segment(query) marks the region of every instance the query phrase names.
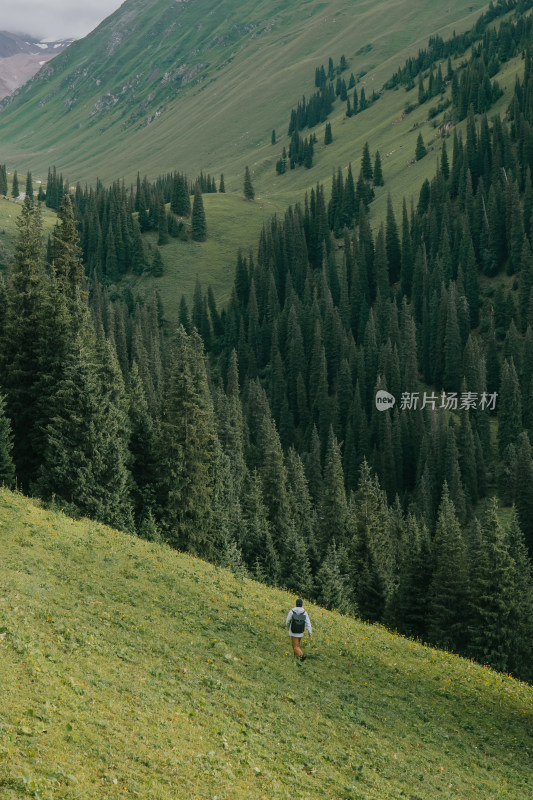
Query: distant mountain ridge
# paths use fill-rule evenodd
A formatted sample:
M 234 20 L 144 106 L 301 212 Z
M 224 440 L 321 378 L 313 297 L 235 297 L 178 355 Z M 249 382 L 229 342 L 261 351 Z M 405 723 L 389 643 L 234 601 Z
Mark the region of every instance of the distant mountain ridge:
M 0 30 L 0 99 L 9 95 L 36 74 L 43 65 L 61 52 L 75 40 L 72 39 L 59 40 L 48 42 L 42 42 L 30 36 Z

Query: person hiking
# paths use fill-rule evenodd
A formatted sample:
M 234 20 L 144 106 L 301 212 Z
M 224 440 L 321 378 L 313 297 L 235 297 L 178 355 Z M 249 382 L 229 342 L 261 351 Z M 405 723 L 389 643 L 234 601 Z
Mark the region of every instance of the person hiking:
M 294 656 L 298 658 L 303 662 L 306 657 L 301 648 L 301 640 L 304 634 L 306 628 L 310 639 L 312 638 L 312 629 L 309 617 L 307 613 L 303 608 L 303 600 L 299 597 L 296 601 L 296 606 L 289 611 L 287 617 L 286 622 L 291 638 Z

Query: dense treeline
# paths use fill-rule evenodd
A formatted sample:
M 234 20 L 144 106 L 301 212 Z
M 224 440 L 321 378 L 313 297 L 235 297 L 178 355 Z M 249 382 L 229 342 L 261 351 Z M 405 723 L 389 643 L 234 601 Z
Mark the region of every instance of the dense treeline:
M 295 109 L 291 110 L 288 132 L 289 136 L 302 130 L 306 127 L 313 127 L 320 123 L 325 122 L 332 110 L 335 97 L 342 93 L 342 80 L 339 75 L 347 69 L 347 62 L 343 54 L 339 64 L 336 68 L 331 57 L 329 59 L 327 73 L 323 65 L 315 70 L 315 84 L 317 90 L 308 100 L 304 95 Z M 344 90 L 344 95 L 341 99 L 346 100 L 346 84 Z M 335 87 L 333 83 L 337 75 L 337 82 Z M 352 75 L 353 85 L 355 85 L 355 80 Z
M 170 237 L 184 240 L 204 241 L 206 234 L 206 224 L 201 193 L 217 192 L 215 178 L 202 172 L 192 183 L 181 172 L 161 176 L 153 183 L 137 175 L 136 185 L 127 189 L 123 183 L 116 182 L 109 188 L 105 188 L 99 180 L 95 188 L 77 186 L 71 197 L 71 201 L 79 232 L 83 261 L 87 275 L 107 284 L 116 282 L 128 272 L 139 274 L 151 269 L 154 275 L 162 274 L 162 258 L 157 247 L 151 253 L 146 251 L 141 234 L 151 231 L 158 232 L 157 246 L 161 246 L 167 243 Z M 46 192 L 42 197 L 47 206 L 55 210 L 60 208 L 64 196 L 70 190 L 53 167 L 49 172 Z M 47 259 L 50 265 L 54 260 L 53 241 L 49 241 Z
M 528 24 L 528 18 L 523 16 L 526 11 L 533 7 L 533 0 L 499 0 L 495 3 L 490 2 L 488 10 L 480 15 L 472 29 L 461 34 L 454 34 L 446 41 L 438 34 L 429 38 L 427 47 L 419 50 L 418 56 L 408 58 L 405 63 L 384 85 L 384 89 L 392 89 L 399 85 L 404 85 L 408 91 L 413 88 L 417 77 L 440 61 L 458 57 L 464 54 L 467 50 L 478 42 L 483 41 L 480 50 L 484 49 L 486 34 L 490 38 L 494 36 L 494 30 L 488 28 L 494 20 L 513 11 L 517 11 L 518 25 Z M 517 53 L 513 44 L 508 23 L 504 23 L 500 30 L 504 30 L 502 49 L 499 56 L 502 61 L 507 60 Z
M 269 582 L 288 586 L 331 606 L 394 625 L 403 632 L 424 637 L 525 677 L 530 676 L 531 584 L 527 552 L 516 514 L 502 524 L 495 502 L 468 528 L 461 527 L 473 500 L 476 464 L 465 460 L 483 437 L 483 417 L 465 411 L 447 415 L 400 413 L 377 412 L 368 401 L 378 358 L 377 387 L 385 387 L 399 364 L 405 387 L 419 387 L 415 318 L 405 297 L 399 314 L 394 296 L 381 303 L 379 286 L 359 291 L 369 307 L 362 335 L 353 336 L 350 299 L 335 266 L 329 229 L 317 230 L 326 212 L 322 189 L 318 187 L 304 212 L 289 210 L 283 224 L 274 222 L 261 238 L 256 263 L 240 257 L 229 311 L 219 316 L 211 291 L 204 297 L 198 285 L 191 311 L 182 303 L 182 323 L 168 350 L 161 345 L 161 308 L 156 296 L 147 306 L 115 302 L 94 282 L 90 306 L 70 196 L 64 195 L 53 237 L 54 260 L 50 266 L 43 259 L 39 206 L 28 196 L 23 204 L 14 267 L 2 292 L 1 349 L 0 469 L 2 479 L 11 484 L 15 470 L 20 486 L 76 511 L 152 538 L 163 536 L 170 544 L 228 564 Z M 406 457 L 410 458 L 414 490 L 406 513 L 394 479 L 410 474 Z M 518 431 L 520 474 L 532 467 L 528 435 Z M 372 236 L 365 217 L 359 219 L 360 262 Z M 314 268 L 306 257 L 307 233 L 317 229 L 309 239 L 322 254 Z M 423 443 L 421 487 L 416 487 L 416 441 Z M 483 362 L 470 338 L 469 370 L 479 369 Z M 297 245 L 285 271 L 277 260 L 293 240 Z M 353 282 L 360 271 L 353 260 L 349 289 L 353 300 L 357 295 Z M 209 371 L 199 330 L 214 355 Z M 362 449 L 363 442 L 383 480 L 382 487 Z M 358 444 L 347 463 L 348 441 Z M 261 280 L 269 281 L 265 291 L 255 291 Z M 297 382 L 284 379 L 289 367 Z M 224 380 L 215 377 L 220 364 Z
M 291 138 L 288 155 L 285 146 L 281 156 L 276 163 L 277 174 L 285 174 L 288 162 L 290 169 L 303 165 L 310 169 L 312 165 L 316 135 L 312 134 L 304 139 L 299 133 L 306 127 L 312 128 L 321 123 L 325 122 L 333 109 L 333 103 L 337 97 L 346 104 L 346 117 L 351 117 L 367 108 L 370 104 L 378 99 L 379 95 L 375 92 L 367 99 L 363 87 L 359 97 L 356 86 L 356 80 L 352 72 L 347 85 L 341 74 L 349 67 L 344 55 L 342 54 L 339 65 L 335 67 L 332 58 L 329 59 L 327 72 L 323 64 L 315 69 L 315 85 L 318 90 L 308 100 L 304 95 L 296 108 L 291 110 L 288 134 Z M 325 145 L 332 143 L 331 126 L 328 122 L 325 133 Z M 272 143 L 275 144 L 275 132 L 273 131 Z M 348 94 L 353 88 L 353 94 Z
M 337 548 L 347 548 L 355 533 L 346 534 L 344 504 L 361 484 L 361 469 L 374 468 L 386 510 L 404 520 L 402 511 L 427 529 L 429 550 L 435 543 L 444 507 L 462 539 L 461 577 L 465 599 L 475 580 L 480 526 L 493 525 L 498 513 L 492 505 L 491 525 L 473 520 L 477 502 L 498 486 L 503 503 L 515 503 L 516 518 L 497 547 L 509 548 L 520 526 L 532 553 L 533 484 L 522 479 L 533 472 L 530 443 L 531 427 L 533 308 L 531 238 L 531 172 L 519 154 L 530 151 L 520 138 L 530 134 L 524 122 L 512 132 L 497 118 L 491 129 L 485 116 L 477 127 L 472 108 L 467 121 L 466 141 L 454 135 L 451 165 L 444 142 L 438 175 L 424 183 L 416 206 L 405 206 L 398 226 L 390 200 L 386 222 L 373 237 L 363 203 L 342 218 L 346 226 L 342 266 L 337 267 L 334 242 L 328 232 L 338 211 L 345 184 L 341 175 L 334 176 L 329 212 L 321 186 L 312 191 L 303 208 L 296 207 L 264 229 L 255 258 L 239 257 L 233 294 L 224 321 L 224 337 L 213 340 L 208 316 L 199 321 L 223 369 L 236 351 L 240 381 L 257 405 L 257 386 L 264 390 L 284 450 L 297 452 L 303 461 L 311 498 L 320 520 L 326 492 L 338 504 L 328 518 L 329 543 L 334 536 Z M 388 591 L 386 577 L 375 564 L 372 592 L 362 581 L 362 566 L 356 568 L 351 554 L 342 568 L 354 579 L 349 585 L 365 586 L 364 598 L 357 594 L 358 609 L 375 619 L 387 620 Z M 510 289 L 500 288 L 482 304 L 478 275 L 514 274 Z M 388 390 L 400 401 L 392 411 L 379 411 L 373 401 L 378 390 Z M 414 578 L 423 608 L 427 607 L 432 576 Z M 418 632 L 435 640 L 443 637 L 426 615 Z M 491 441 L 489 411 L 496 408 L 499 423 L 496 447 Z M 474 652 L 464 630 L 459 638 L 445 640 L 465 652 Z M 325 487 L 326 466 L 336 475 L 337 485 Z M 377 597 L 373 613 L 368 606 L 368 591 Z M 402 569 L 393 557 L 392 571 L 397 578 Z M 248 420 L 250 430 L 256 430 L 257 418 Z M 432 563 L 425 550 L 420 563 Z M 328 552 L 318 547 L 323 561 Z M 345 584 L 341 596 L 350 596 Z
M 71 196 L 65 192 L 46 261 L 40 256 L 39 211 L 30 196 L 24 201 L 15 265 L 3 293 L 1 376 L 5 402 L 0 429 L 4 481 L 13 479 L 8 419 L 14 430 L 13 460 L 19 485 L 94 517 L 244 569 L 266 581 L 286 585 L 324 602 L 455 649 L 530 678 L 531 583 L 527 549 L 532 549 L 533 463 L 529 438 L 533 423 L 528 403 L 532 390 L 533 273 L 530 169 L 521 161 L 521 116 L 510 132 L 501 120 L 476 122 L 471 110 L 465 143 L 456 135 L 450 164 L 444 144 L 437 176 L 423 186 L 416 206 L 404 207 L 399 226 L 390 200 L 385 224 L 373 235 L 362 198 L 357 209 L 352 177 L 336 172 L 329 204 L 319 184 L 305 201 L 263 229 L 256 255 L 239 256 L 229 307 L 219 314 L 212 293 L 196 288 L 191 310 L 182 299 L 179 330 L 168 352 L 161 338 L 162 313 L 156 296 L 148 306 L 112 300 L 93 280 L 90 312 Z M 511 274 L 517 283 L 482 305 L 478 275 Z M 493 501 L 477 521 L 476 506 L 498 483 L 503 502 L 516 508 L 504 524 Z M 379 411 L 374 398 L 381 389 L 398 399 L 393 409 Z M 344 227 L 342 264 L 336 260 L 335 219 Z M 498 413 L 497 443 L 490 437 L 490 409 Z M 368 170 L 369 152 L 360 166 Z

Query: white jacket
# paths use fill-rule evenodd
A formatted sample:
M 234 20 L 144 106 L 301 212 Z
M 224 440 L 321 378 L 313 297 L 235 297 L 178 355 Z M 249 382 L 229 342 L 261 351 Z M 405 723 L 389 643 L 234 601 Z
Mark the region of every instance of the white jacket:
M 294 637 L 301 638 L 304 636 L 304 633 L 292 633 L 290 627 L 291 622 L 292 620 L 293 612 L 303 610 L 305 617 L 305 623 L 306 629 L 310 637 L 312 634 L 312 629 L 309 617 L 307 613 L 303 608 L 299 607 L 295 607 L 289 611 L 286 620 L 286 625 L 288 628 L 289 635 Z

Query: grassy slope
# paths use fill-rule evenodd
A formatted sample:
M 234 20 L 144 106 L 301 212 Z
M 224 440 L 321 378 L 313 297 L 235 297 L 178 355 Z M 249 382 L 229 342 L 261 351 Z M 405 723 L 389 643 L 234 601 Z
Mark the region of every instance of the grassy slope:
M 433 171 L 430 159 L 406 173 L 416 137 L 411 118 L 400 126 L 390 124 L 399 116 L 407 99 L 403 91 L 391 93 L 370 109 L 351 120 L 344 120 L 344 103 L 333 115 L 334 144 L 324 149 L 322 127 L 316 129 L 320 141 L 312 171 L 301 168 L 279 178 L 274 165 L 288 139 L 285 134 L 291 109 L 303 93 L 313 93 L 314 68 L 331 56 L 337 61 L 344 52 L 354 73 L 368 71 L 361 84 L 368 93 L 381 85 L 407 56 L 426 44 L 428 35 L 438 31 L 444 36 L 471 26 L 485 3 L 475 0 L 467 7 L 455 0 L 444 6 L 432 0 L 370 0 L 292 3 L 252 0 L 242 3 L 225 0 L 214 6 L 200 0 L 178 6 L 166 0 L 130 0 L 92 34 L 62 54 L 48 83 L 37 80 L 20 96 L 28 98 L 24 106 L 16 103 L 3 112 L 0 160 L 43 179 L 51 162 L 72 179 L 93 182 L 97 175 L 108 182 L 121 176 L 130 182 L 138 170 L 151 176 L 177 168 L 187 170 L 192 177 L 201 169 L 226 176 L 226 198 L 207 200 L 209 235 L 214 239 L 202 246 L 167 247 L 163 253 L 168 272 L 161 285 L 170 319 L 175 319 L 176 297 L 190 292 L 198 272 L 203 284 L 213 283 L 218 300 L 227 300 L 238 246 L 255 248 L 264 219 L 303 198 L 304 192 L 319 181 L 328 182 L 333 168 L 359 161 L 365 140 L 390 158 L 385 160 L 386 190 L 400 197 Z M 190 82 L 175 100 L 165 102 L 166 111 L 148 127 L 123 126 L 127 114 L 142 102 L 155 111 L 159 102 L 147 100 L 148 88 L 161 93 L 160 73 L 183 60 L 187 65 L 208 62 L 203 83 Z M 149 75 L 154 67 L 157 75 L 149 87 L 135 89 L 136 97 L 125 105 L 120 101 L 106 114 L 89 115 L 105 91 L 119 92 L 137 74 Z M 252 170 L 257 200 L 242 213 L 242 177 L 246 163 Z M 122 39 L 119 59 L 109 55 L 118 36 Z M 143 278 L 138 289 L 151 292 L 154 282 Z M 171 29 L 168 16 L 174 14 L 183 27 Z M 272 127 L 278 131 L 278 145 L 269 144 Z M 65 114 L 65 101 L 77 100 Z M 369 52 L 359 52 L 364 45 L 371 45 Z M 146 48 L 146 38 L 157 43 Z M 213 45 L 220 36 L 223 46 Z
M 320 180 L 329 190 L 331 171 L 352 161 L 356 178 L 365 140 L 382 154 L 385 186 L 377 190 L 371 213 L 375 230 L 384 217 L 388 192 L 399 215 L 403 196 L 416 198 L 423 180 L 433 176 L 441 144 L 427 118 L 429 103 L 402 119 L 402 112 L 407 102 L 416 102 L 417 90 L 388 92 L 366 111 L 350 119 L 344 119 L 345 104 L 337 102 L 331 119 L 335 141 L 327 148 L 323 144 L 323 125 L 315 128 L 319 140 L 312 169 L 299 168 L 277 177 L 274 163 L 289 140 L 285 133 L 290 110 L 302 92 L 313 92 L 314 67 L 343 52 L 350 59 L 350 71 L 369 70 L 361 83 L 369 95 L 374 87 L 379 89 L 405 57 L 427 43 L 427 35 L 438 30 L 445 37 L 455 30 L 471 27 L 483 5 L 478 3 L 465 9 L 459 2 L 443 8 L 439 4 L 385 0 L 371 4 L 360 0 L 352 5 L 336 0 L 327 6 L 311 2 L 294 7 L 264 2 L 249 0 L 231 18 L 237 25 L 253 19 L 262 20 L 263 34 L 252 39 L 253 33 L 237 40 L 234 60 L 216 69 L 217 52 L 209 51 L 210 69 L 216 80 L 188 88 L 162 117 L 141 131 L 121 131 L 117 125 L 87 139 L 80 107 L 63 117 L 68 130 L 59 151 L 33 153 L 26 166 L 44 165 L 60 156 L 59 166 L 87 179 L 97 172 L 110 180 L 122 175 L 131 178 L 138 167 L 152 175 L 188 164 L 191 176 L 201 169 L 225 173 L 227 195 L 205 195 L 209 239 L 203 244 L 173 242 L 161 249 L 165 267 L 165 277 L 132 279 L 134 291 L 149 296 L 155 287 L 161 291 L 168 320 L 175 323 L 181 293 L 191 298 L 197 274 L 204 288 L 211 283 L 218 301 L 224 303 L 229 296 L 238 248 L 255 250 L 261 226 L 274 212 L 283 213 L 287 206 L 303 199 L 305 192 Z M 18 124 L 23 140 L 31 139 L 31 110 L 17 112 L 13 120 L 4 117 L 6 137 L 0 151 L 0 160 L 8 156 L 13 145 L 7 142 Z M 92 48 L 102 47 L 118 24 L 113 17 L 79 45 L 85 61 L 90 60 Z M 506 111 L 516 73 L 524 68 L 520 58 L 506 65 L 498 80 L 506 92 L 493 111 Z M 242 175 L 247 162 L 251 166 L 257 199 L 251 204 L 242 200 Z M 420 130 L 430 151 L 420 163 L 411 164 Z M 159 1 L 143 11 L 147 25 L 155 19 L 165 4 Z M 194 46 L 209 39 L 204 28 L 192 32 Z M 134 42 L 128 42 L 122 61 L 129 65 Z M 219 9 L 214 31 L 226 31 Z M 203 3 L 194 2 L 186 13 L 199 14 Z M 269 144 L 272 126 L 278 130 L 278 144 Z M 270 18 L 276 22 L 270 31 L 264 32 L 264 22 Z M 365 42 L 373 46 L 369 52 L 355 55 Z M 48 135 L 46 117 L 40 125 L 44 141 Z M 43 112 L 57 116 L 57 108 L 45 106 Z M 147 69 L 141 54 L 138 68 Z M 231 7 L 231 0 L 226 0 L 219 8 Z M 57 120 L 53 117 L 53 130 L 57 136 Z M 126 7 L 136 10 L 132 0 Z
M 484 2 L 473 0 L 467 9 L 459 0 L 451 0 L 445 7 L 434 0 L 332 0 L 328 3 L 306 0 L 295 2 L 264 0 L 219 0 L 194 0 L 178 5 L 170 0 L 130 0 L 91 34 L 70 48 L 44 70 L 55 70 L 47 81 L 35 79 L 2 114 L 2 160 L 14 160 L 19 169 L 45 170 L 52 160 L 73 180 L 94 181 L 97 176 L 133 180 L 138 169 L 154 178 L 158 173 L 177 168 L 196 173 L 201 169 L 228 175 L 228 189 L 238 188 L 245 163 L 262 164 L 271 157 L 270 136 L 272 128 L 286 130 L 290 111 L 303 91 L 312 92 L 315 67 L 345 53 L 355 74 L 365 68 L 369 86 L 378 88 L 408 52 L 415 52 L 435 30 L 445 34 L 471 26 Z M 190 82 L 175 99 L 165 97 L 165 111 L 149 126 L 127 125 L 128 114 L 146 99 L 146 113 L 157 110 L 162 76 L 183 61 L 187 67 L 206 62 L 202 83 Z M 118 99 L 106 113 L 91 113 L 106 91 Z M 356 55 L 363 45 L 371 45 L 371 51 Z M 129 89 L 139 75 L 139 85 Z
M 302 167 L 278 177 L 273 166 L 284 145 L 288 146 L 289 136 L 280 137 L 274 147 L 267 145 L 276 155 L 261 162 L 254 175 L 256 201 L 247 204 L 240 193 L 204 196 L 208 228 L 208 242 L 198 245 L 175 242 L 161 249 L 167 272 L 161 280 L 148 277 L 135 281 L 136 290 L 149 295 L 154 288 L 161 290 L 167 316 L 171 320 L 176 320 L 179 301 L 182 292 L 191 298 L 197 273 L 204 287 L 211 284 L 218 300 L 224 303 L 228 298 L 234 276 L 237 248 L 256 250 L 261 225 L 274 213 L 283 213 L 288 205 L 303 200 L 304 195 L 315 182 L 324 181 L 328 195 L 332 171 L 342 165 L 345 176 L 350 160 L 356 179 L 364 144 L 369 141 L 372 154 L 378 149 L 382 157 L 385 186 L 376 188 L 376 197 L 371 207 L 371 222 L 375 230 L 385 218 L 387 197 L 390 191 L 399 225 L 403 198 L 416 200 L 423 181 L 434 177 L 441 146 L 441 140 L 432 124 L 427 119 L 429 107 L 438 99 L 424 105 L 402 119 L 402 112 L 408 102 L 416 102 L 416 88 L 409 94 L 402 88 L 396 91 L 389 91 L 366 111 L 347 120 L 344 115 L 345 104 L 337 105 L 331 119 L 335 139 L 328 148 L 323 145 L 323 125 L 316 128 L 318 139 L 313 167 L 310 171 Z M 505 92 L 489 114 L 505 114 L 513 90 L 516 74 L 523 75 L 523 61 L 519 57 L 506 64 L 496 78 Z M 420 162 L 412 163 L 419 131 L 423 136 L 429 154 Z M 448 154 L 451 162 L 452 140 L 448 139 Z M 466 120 L 456 127 L 465 134 Z
M 451 655 L 396 637 L 388 631 L 309 606 L 315 632 L 305 665 L 294 664 L 282 622 L 293 597 L 250 581 L 243 584 L 226 571 L 86 521 L 74 522 L 4 490 L 0 494 L 0 666 L 3 690 L 0 711 L 0 790 L 4 800 L 38 797 L 44 800 L 111 799 L 133 794 L 147 800 L 283 798 L 345 798 L 433 800 L 437 797 L 524 800 L 533 790 L 529 761 L 532 748 L 533 693 L 530 687 Z

